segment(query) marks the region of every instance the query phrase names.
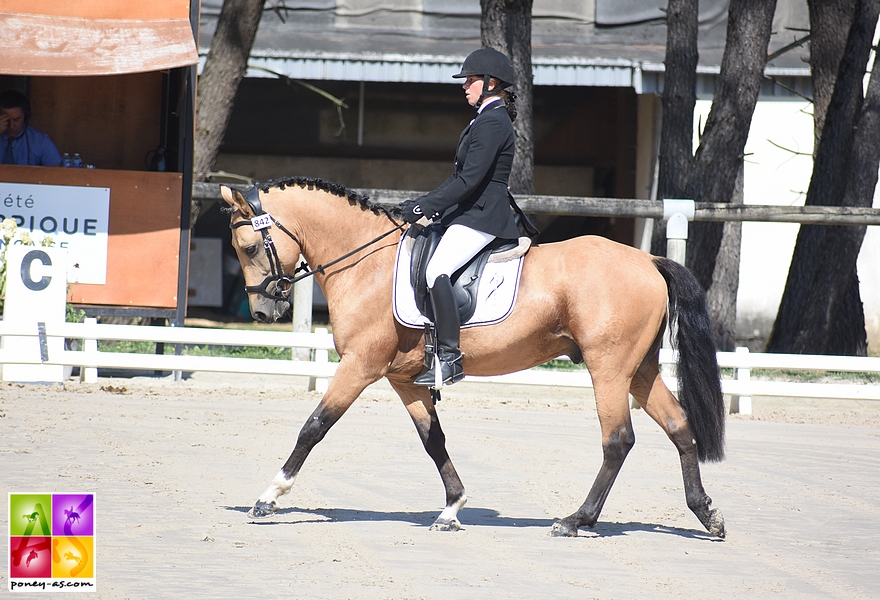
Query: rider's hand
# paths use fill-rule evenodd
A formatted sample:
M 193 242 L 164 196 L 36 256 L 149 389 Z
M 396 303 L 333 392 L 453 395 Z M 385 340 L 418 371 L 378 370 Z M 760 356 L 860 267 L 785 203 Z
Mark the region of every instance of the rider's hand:
M 406 223 L 414 223 L 425 216 L 417 200 L 409 199 L 401 203 L 400 207 L 402 218 Z

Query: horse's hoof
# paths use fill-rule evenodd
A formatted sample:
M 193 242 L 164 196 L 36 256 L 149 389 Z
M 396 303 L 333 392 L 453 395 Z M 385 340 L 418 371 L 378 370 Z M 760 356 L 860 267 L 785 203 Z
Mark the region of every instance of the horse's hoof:
M 720 510 L 718 509 L 712 509 L 709 513 L 707 520 L 704 524 L 710 533 L 720 538 L 725 538 L 726 534 L 724 518 Z
M 456 519 L 442 519 L 438 518 L 430 527 L 430 531 L 458 531 L 462 528 L 460 522 Z
M 253 507 L 248 513 L 248 517 L 256 519 L 263 519 L 272 516 L 276 511 L 276 504 L 274 501 L 270 502 L 263 502 L 258 500 Z
M 563 520 L 559 520 L 554 523 L 551 528 L 550 533 L 552 537 L 578 537 L 578 528 Z

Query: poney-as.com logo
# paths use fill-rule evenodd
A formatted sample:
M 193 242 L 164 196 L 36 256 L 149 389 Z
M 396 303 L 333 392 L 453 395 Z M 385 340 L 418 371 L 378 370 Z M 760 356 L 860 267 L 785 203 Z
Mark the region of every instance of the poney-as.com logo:
M 10 493 L 8 505 L 9 541 L 9 592 L 44 591 L 95 591 L 95 494 L 59 493 Z

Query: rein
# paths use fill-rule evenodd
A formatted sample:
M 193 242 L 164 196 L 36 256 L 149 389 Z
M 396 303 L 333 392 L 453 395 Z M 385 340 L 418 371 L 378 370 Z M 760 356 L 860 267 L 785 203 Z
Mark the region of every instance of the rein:
M 244 197 L 254 213 L 254 218 L 241 220 L 235 223 L 230 222 L 230 229 L 236 229 L 247 224 L 260 231 L 270 266 L 271 272 L 259 285 L 245 286 L 246 293 L 256 293 L 275 301 L 289 301 L 290 290 L 295 283 L 318 273 L 325 274 L 325 270 L 378 242 L 403 228 L 405 224 L 398 224 L 392 229 L 351 251 L 327 263 L 311 269 L 303 257 L 303 263 L 295 269 L 292 275 L 285 274 L 273 240 L 268 230 L 273 224 L 292 239 L 299 246 L 302 257 L 303 246 L 296 236 L 274 217 L 265 212 L 261 205 L 258 186 L 254 186 Z M 267 288 L 272 282 L 276 282 L 275 290 L 271 292 Z M 235 209 L 230 208 L 230 213 Z

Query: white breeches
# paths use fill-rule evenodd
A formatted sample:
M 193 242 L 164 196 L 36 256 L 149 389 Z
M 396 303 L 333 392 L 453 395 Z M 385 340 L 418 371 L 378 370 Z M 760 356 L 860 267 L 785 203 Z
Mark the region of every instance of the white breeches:
M 463 225 L 452 224 L 444 233 L 435 251 L 426 268 L 426 279 L 428 287 L 432 288 L 437 278 L 442 275 L 450 276 L 472 258 L 488 244 L 494 240 L 496 236 L 472 229 Z

